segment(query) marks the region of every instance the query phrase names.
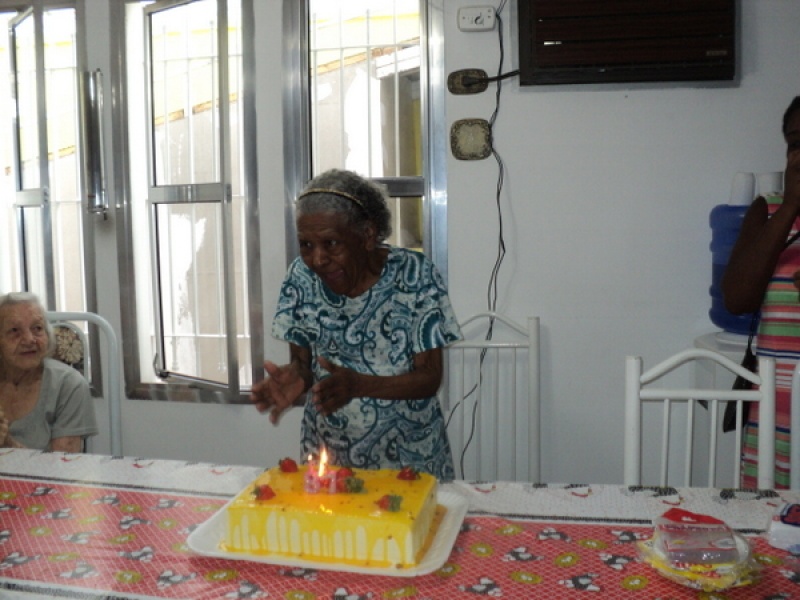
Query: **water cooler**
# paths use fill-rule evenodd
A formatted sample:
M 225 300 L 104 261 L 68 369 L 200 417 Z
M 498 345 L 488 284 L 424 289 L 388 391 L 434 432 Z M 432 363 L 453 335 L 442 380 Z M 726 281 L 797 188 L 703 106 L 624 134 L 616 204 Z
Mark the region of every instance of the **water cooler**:
M 723 331 L 703 336 L 696 341 L 696 345 L 719 351 L 727 355 L 737 362 L 741 360 L 744 351 L 752 320 L 752 314 L 734 315 L 725 309 L 721 288 L 721 281 L 734 245 L 738 237 L 742 221 L 754 198 L 758 195 L 773 193 L 782 188 L 782 172 L 774 172 L 754 174 L 739 172 L 734 178 L 729 203 L 715 206 L 710 213 L 709 221 L 712 232 L 710 247 L 712 258 L 712 282 L 709 290 L 711 303 L 709 316 L 713 324 Z
M 723 330 L 702 335 L 694 340 L 694 347 L 709 349 L 723 354 L 735 362 L 740 363 L 746 347 L 752 315 L 733 315 L 724 308 L 721 290 L 721 280 L 732 249 L 736 241 L 745 214 L 756 195 L 769 193 L 782 189 L 782 172 L 756 174 L 750 173 L 737 173 L 734 179 L 729 203 L 716 206 L 711 212 L 709 220 L 712 231 L 711 251 L 712 255 L 712 283 L 710 288 L 711 306 L 709 316 L 713 324 Z M 732 387 L 735 377 L 726 370 L 717 368 L 714 363 L 703 361 L 697 363 L 694 376 L 696 386 L 700 388 L 723 387 Z M 723 434 L 720 427 L 720 443 L 718 465 L 722 456 L 735 452 L 734 433 Z M 707 485 L 706 465 L 699 459 L 693 473 L 693 485 Z M 722 472 L 723 467 L 718 467 L 716 486 L 721 487 L 738 487 L 738 483 L 733 482 L 733 473 Z M 707 448 L 707 440 L 695 438 L 695 449 Z M 702 419 L 709 417 L 702 410 L 700 415 L 702 431 Z M 721 413 L 718 418 L 721 427 L 722 417 Z

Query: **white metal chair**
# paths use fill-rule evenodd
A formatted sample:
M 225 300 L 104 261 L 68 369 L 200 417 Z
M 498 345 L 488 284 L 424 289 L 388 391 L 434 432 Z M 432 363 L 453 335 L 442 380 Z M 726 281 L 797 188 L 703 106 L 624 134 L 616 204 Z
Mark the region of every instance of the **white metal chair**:
M 643 403 L 659 403 L 663 405 L 660 446 L 648 442 L 647 449 L 658 453 L 660 469 L 658 484 L 664 486 L 668 484 L 670 444 L 673 439 L 671 424 L 679 406 L 685 413 L 686 423 L 684 444 L 683 487 L 691 486 L 692 463 L 695 456 L 694 441 L 695 411 L 704 409 L 697 404 L 705 400 L 710 417 L 707 434 L 709 442 L 708 486 L 714 487 L 716 479 L 716 454 L 718 434 L 721 430 L 719 416 L 720 402 L 737 401 L 737 424 L 741 423 L 741 413 L 744 401 L 759 402 L 759 443 L 758 488 L 767 489 L 774 487 L 775 419 L 775 362 L 773 358 L 758 357 L 758 374 L 754 374 L 720 353 L 705 349 L 689 349 L 676 354 L 644 372 L 641 357 L 629 355 L 626 359 L 624 464 L 624 481 L 626 485 L 642 485 L 643 421 Z M 699 360 L 710 360 L 738 376 L 744 377 L 758 386 L 755 390 L 703 389 L 691 387 L 656 387 L 652 385 L 682 365 Z M 740 453 L 736 452 L 731 458 L 734 462 L 734 482 L 740 482 Z M 735 431 L 735 448 L 742 448 L 742 428 L 740 424 Z
M 82 324 L 94 324 L 103 334 L 106 344 L 105 350 L 94 354 L 101 357 L 101 361 L 103 395 L 108 404 L 110 449 L 112 455 L 121 456 L 123 452 L 121 418 L 121 368 L 120 347 L 115 333 L 108 321 L 95 313 L 83 312 L 48 312 L 47 317 L 54 329 L 61 328 L 74 332 L 75 337 L 71 339 L 68 337 L 62 342 L 68 347 L 60 349 L 62 356 L 56 356 L 61 360 L 76 367 L 80 371 L 91 381 L 93 370 L 89 364 L 91 352 L 87 351 L 87 339 Z M 73 342 L 82 345 L 80 360 L 77 356 L 78 347 L 69 347 Z
M 447 417 L 449 438 L 453 451 L 457 477 L 472 480 L 496 480 L 501 479 L 540 482 L 539 343 L 539 322 L 537 317 L 528 317 L 526 327 L 491 311 L 472 316 L 460 324 L 465 339 L 448 347 L 445 352 L 445 379 L 440 396 Z

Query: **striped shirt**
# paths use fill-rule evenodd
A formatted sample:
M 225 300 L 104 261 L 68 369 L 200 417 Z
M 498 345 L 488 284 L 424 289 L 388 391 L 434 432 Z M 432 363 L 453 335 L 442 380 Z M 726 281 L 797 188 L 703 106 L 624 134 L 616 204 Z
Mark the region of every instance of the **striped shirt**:
M 756 353 L 761 356 L 773 357 L 776 362 L 776 455 L 775 488 L 788 488 L 789 480 L 791 381 L 795 366 L 800 356 L 800 295 L 793 282 L 794 273 L 800 268 L 800 241 L 796 241 L 782 252 L 765 294 L 761 310 Z M 742 488 L 756 488 L 757 477 L 758 415 L 757 405 L 752 405 L 744 442 L 742 462 Z M 766 198 L 770 217 L 774 214 L 782 203 L 782 195 L 771 195 Z M 793 224 L 789 237 L 800 229 L 800 217 Z

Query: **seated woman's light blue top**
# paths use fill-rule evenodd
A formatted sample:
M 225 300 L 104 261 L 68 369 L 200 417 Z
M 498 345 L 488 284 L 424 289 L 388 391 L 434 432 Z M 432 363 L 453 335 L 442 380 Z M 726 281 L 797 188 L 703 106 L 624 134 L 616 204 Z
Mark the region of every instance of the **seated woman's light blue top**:
M 311 350 L 315 381 L 328 375 L 317 363 L 320 355 L 334 363 L 364 374 L 384 376 L 406 373 L 413 369 L 414 354 L 445 346 L 462 338 L 441 274 L 424 254 L 390 246 L 385 265 L 378 281 L 360 297 L 352 298 L 333 294 L 299 257 L 291 264 L 282 288 L 272 330 L 275 337 Z M 308 399 L 305 406 L 302 427 L 302 458 L 318 453 L 324 445 L 333 465 L 374 469 L 412 467 L 432 474 L 443 480 L 451 480 L 454 476 L 452 457 L 440 404 L 435 397 L 413 400 L 386 400 L 368 397 L 356 398 L 329 416 L 319 413 Z

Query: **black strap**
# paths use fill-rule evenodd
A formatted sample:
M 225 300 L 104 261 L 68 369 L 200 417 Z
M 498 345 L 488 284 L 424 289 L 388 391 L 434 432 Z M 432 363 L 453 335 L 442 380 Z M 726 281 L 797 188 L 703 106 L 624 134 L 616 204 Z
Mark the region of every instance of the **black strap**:
M 753 313 L 751 320 L 748 339 L 747 344 L 747 351 L 752 353 L 752 343 L 758 328 L 758 324 L 760 319 L 760 309 Z

